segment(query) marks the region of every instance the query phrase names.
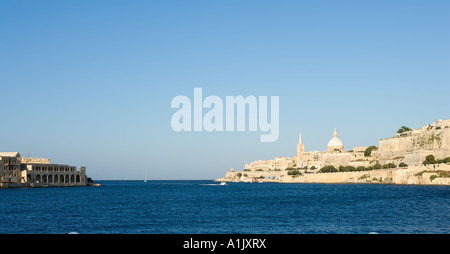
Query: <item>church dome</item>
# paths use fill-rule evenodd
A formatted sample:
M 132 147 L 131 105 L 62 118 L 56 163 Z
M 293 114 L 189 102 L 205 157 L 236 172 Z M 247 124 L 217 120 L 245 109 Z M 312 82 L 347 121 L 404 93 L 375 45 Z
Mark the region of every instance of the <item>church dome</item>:
M 344 147 L 342 141 L 337 137 L 337 133 L 336 130 L 334 130 L 333 137 L 329 142 L 327 147 L 327 151 L 331 152 L 338 151 L 342 152 L 344 151 Z
M 329 147 L 343 147 L 343 143 L 342 142 L 339 138 L 335 137 L 334 137 L 329 141 L 328 146 Z

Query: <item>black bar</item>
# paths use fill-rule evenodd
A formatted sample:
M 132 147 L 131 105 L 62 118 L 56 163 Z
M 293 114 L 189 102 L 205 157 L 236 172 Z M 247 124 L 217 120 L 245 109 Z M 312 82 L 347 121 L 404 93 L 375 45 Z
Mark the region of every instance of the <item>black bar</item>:
M 324 251 L 341 252 L 345 253 L 375 251 L 386 252 L 399 251 L 403 253 L 407 251 L 417 251 L 424 248 L 428 252 L 442 248 L 442 244 L 448 242 L 449 235 L 341 235 L 311 235 L 281 234 L 174 234 L 110 235 L 84 235 L 80 234 L 74 235 L 36 235 L 0 235 L 0 242 L 25 247 L 40 246 L 44 243 L 58 243 L 58 246 L 65 246 L 64 250 L 90 252 L 121 251 L 126 250 L 127 253 L 138 251 L 148 253 L 164 253 L 156 250 L 171 251 L 178 253 L 258 253 L 266 252 L 271 253 L 323 253 Z

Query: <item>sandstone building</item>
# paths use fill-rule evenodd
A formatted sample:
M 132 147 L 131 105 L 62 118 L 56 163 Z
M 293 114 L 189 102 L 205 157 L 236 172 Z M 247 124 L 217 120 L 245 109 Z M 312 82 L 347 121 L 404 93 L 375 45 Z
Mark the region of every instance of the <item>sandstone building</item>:
M 78 171 L 76 167 L 62 164 L 51 164 L 50 159 L 44 158 L 22 158 L 20 154 L 16 152 L 6 152 L 0 153 L 0 187 L 30 187 L 59 186 L 87 186 L 86 168 L 83 165 Z
M 395 134 L 394 137 L 379 140 L 378 147 L 371 151 L 370 155 L 364 155 L 368 147 L 358 146 L 349 151 L 345 151 L 343 142 L 339 138 L 335 128 L 333 136 L 328 143 L 326 151 L 305 151 L 304 145 L 302 141 L 302 137 L 300 132 L 297 148 L 297 153 L 292 157 L 278 157 L 272 160 L 264 160 L 252 162 L 245 165 L 245 170 L 250 171 L 284 170 L 287 168 L 296 168 L 312 170 L 318 170 L 324 166 L 331 165 L 337 168 L 341 166 L 366 167 L 370 167 L 380 163 L 382 165 L 391 163 L 397 166 L 403 163 L 402 165 L 415 166 L 421 165 L 427 155 L 433 155 L 437 158 L 442 159 L 450 157 L 450 119 L 445 120 L 439 120 L 432 124 L 419 128 Z

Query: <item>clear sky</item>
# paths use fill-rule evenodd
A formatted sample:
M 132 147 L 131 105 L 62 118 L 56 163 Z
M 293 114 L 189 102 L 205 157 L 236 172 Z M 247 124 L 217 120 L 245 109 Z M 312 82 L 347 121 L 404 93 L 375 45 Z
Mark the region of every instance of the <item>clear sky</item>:
M 211 179 L 222 177 L 229 168 L 242 169 L 245 163 L 255 160 L 295 155 L 300 130 L 306 150 L 325 150 L 335 127 L 347 151 L 358 146 L 378 145 L 378 139 L 393 136 L 400 125 L 416 128 L 450 117 L 450 1 L 260 1 L 95 1 L 33 1 L 1 0 L 0 5 L 0 151 L 16 151 L 34 157 L 50 157 L 52 162 L 78 166 L 86 164 L 88 176 L 94 179 L 143 179 L 146 175 L 153 179 Z M 203 88 L 203 96 L 280 96 L 280 136 L 275 143 L 260 143 L 260 132 L 173 132 L 170 123 L 174 110 L 170 106 L 173 97 L 183 95 L 193 98 L 194 87 Z

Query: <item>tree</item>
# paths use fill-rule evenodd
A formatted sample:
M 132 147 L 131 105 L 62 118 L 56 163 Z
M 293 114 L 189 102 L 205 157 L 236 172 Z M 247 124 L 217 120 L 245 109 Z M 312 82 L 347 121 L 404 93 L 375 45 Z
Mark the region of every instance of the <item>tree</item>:
M 384 164 L 382 167 L 383 169 L 396 168 L 396 165 L 393 163 L 387 163 L 389 164 Z
M 411 131 L 411 129 L 405 126 L 403 126 L 396 132 L 398 133 L 402 133 L 407 131 Z
M 374 166 L 373 169 L 381 169 L 382 167 L 382 165 L 381 164 L 377 162 Z
M 434 164 L 436 163 L 436 159 L 435 159 L 434 155 L 428 155 L 423 162 L 423 165 Z
M 355 171 L 355 167 L 351 166 L 340 166 L 339 169 L 340 172 L 350 172 Z
M 364 156 L 367 157 L 371 156 L 372 149 L 373 150 L 375 150 L 379 148 L 376 146 L 370 146 L 367 148 L 366 149 L 364 153 Z
M 408 165 L 406 163 L 402 162 L 399 164 L 399 167 L 408 167 Z
M 363 166 L 358 166 L 356 169 L 356 171 L 364 171 L 367 169 Z
M 289 170 L 287 174 L 290 175 L 302 175 L 300 171 L 296 170 L 291 170 L 290 172 Z
M 334 166 L 330 165 L 329 166 L 325 166 L 321 168 L 318 172 L 322 173 L 331 172 L 338 172 L 338 171 Z

